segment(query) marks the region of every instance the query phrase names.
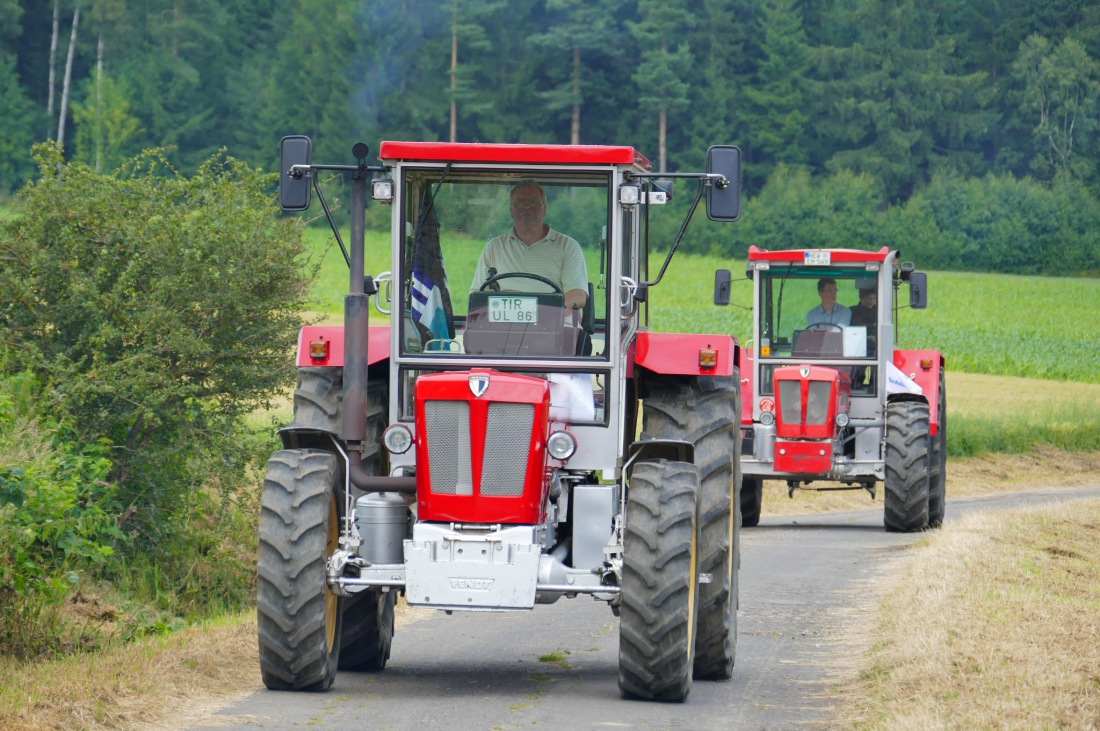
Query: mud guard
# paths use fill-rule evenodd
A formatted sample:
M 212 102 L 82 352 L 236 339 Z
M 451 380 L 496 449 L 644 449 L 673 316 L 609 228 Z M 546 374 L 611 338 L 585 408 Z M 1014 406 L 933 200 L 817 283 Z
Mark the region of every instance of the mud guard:
M 923 398 L 928 402 L 931 420 L 931 435 L 939 435 L 939 382 L 941 369 L 945 368 L 945 359 L 941 352 L 933 350 L 894 350 L 894 365 L 917 384 L 923 390 Z
M 634 377 L 635 367 L 640 366 L 654 373 L 665 375 L 732 376 L 739 364 L 740 354 L 737 341 L 730 335 L 639 332 L 632 346 L 634 350 L 633 357 L 628 358 L 627 378 Z M 716 362 L 714 367 L 707 368 L 700 365 L 700 353 L 704 350 L 716 350 Z
M 343 325 L 335 326 L 305 326 L 300 330 L 297 347 L 296 363 L 297 367 L 343 367 L 345 355 L 345 334 Z M 368 366 L 390 359 L 390 330 L 388 326 L 369 326 L 368 331 Z M 328 342 L 325 357 L 315 358 L 311 356 L 310 345 L 315 340 Z

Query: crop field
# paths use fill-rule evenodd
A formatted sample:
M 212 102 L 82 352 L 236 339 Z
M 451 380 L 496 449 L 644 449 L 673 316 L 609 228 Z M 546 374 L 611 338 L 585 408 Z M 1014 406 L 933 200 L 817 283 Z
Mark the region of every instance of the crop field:
M 950 370 L 972 373 L 1100 384 L 1100 280 L 932 271 L 929 275 L 929 307 L 925 310 L 902 309 L 898 315 L 897 340 L 903 348 L 937 348 L 944 353 Z M 744 261 L 677 254 L 662 282 L 650 291 L 650 324 L 655 330 L 728 333 L 744 344 L 751 340 L 751 283 L 743 279 L 733 282 L 731 307 L 716 307 L 712 301 L 714 271 L 728 267 L 736 277 L 744 277 Z M 348 286 L 347 266 L 328 228 L 313 227 L 307 233 L 311 250 L 324 259 L 317 290 L 317 311 L 335 316 L 341 313 Z M 449 278 L 456 291 L 464 291 L 480 252 L 479 242 L 469 241 L 467 255 L 447 261 Z M 387 235 L 367 231 L 367 273 L 373 275 L 390 268 Z M 652 277 L 658 271 L 664 255 L 651 256 Z

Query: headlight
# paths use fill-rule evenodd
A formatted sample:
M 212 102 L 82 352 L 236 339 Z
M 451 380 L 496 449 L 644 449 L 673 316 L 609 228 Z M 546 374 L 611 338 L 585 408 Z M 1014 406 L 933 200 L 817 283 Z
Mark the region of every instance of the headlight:
M 577 443 L 573 435 L 568 432 L 562 431 L 557 431 L 550 435 L 547 442 L 547 448 L 548 452 L 552 458 L 562 461 L 568 460 L 575 452 L 577 447 Z
M 842 428 L 847 426 L 849 423 L 849 418 L 848 414 L 844 413 L 838 413 L 835 418 L 835 422 L 837 426 Z
M 393 454 L 402 454 L 408 451 L 413 442 L 411 431 L 405 426 L 401 424 L 393 424 L 385 430 L 383 437 L 383 441 L 384 445 L 389 452 Z
M 765 411 L 760 414 L 759 422 L 767 427 L 775 423 L 775 416 L 773 412 L 769 411 Z

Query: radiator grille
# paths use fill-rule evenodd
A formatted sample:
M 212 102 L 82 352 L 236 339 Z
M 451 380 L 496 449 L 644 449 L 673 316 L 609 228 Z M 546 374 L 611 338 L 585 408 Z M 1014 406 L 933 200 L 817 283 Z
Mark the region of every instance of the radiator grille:
M 535 407 L 529 403 L 494 402 L 489 404 L 484 454 L 482 458 L 482 483 L 478 493 L 490 497 L 518 497 L 524 494 L 524 483 L 528 467 L 530 446 Z M 431 488 L 432 493 L 448 495 L 473 495 L 473 483 L 470 406 L 468 402 L 452 400 L 429 400 L 425 405 Z
M 489 405 L 486 441 L 486 451 L 483 462 L 481 494 L 496 497 L 512 497 L 522 495 L 527 468 L 534 411 L 534 404 L 495 402 Z
M 469 403 L 463 401 L 436 400 L 425 403 L 432 493 L 455 495 L 473 495 L 471 456 Z

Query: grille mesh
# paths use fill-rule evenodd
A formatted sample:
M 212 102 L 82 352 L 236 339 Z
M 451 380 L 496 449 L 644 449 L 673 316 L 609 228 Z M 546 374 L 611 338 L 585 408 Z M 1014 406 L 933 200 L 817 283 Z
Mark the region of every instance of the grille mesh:
M 481 494 L 496 497 L 515 497 L 523 493 L 525 475 L 527 470 L 534 409 L 533 404 L 494 402 L 489 405 L 486 447 L 483 464 Z
M 432 493 L 455 495 L 473 495 L 471 460 L 469 404 L 463 401 L 434 400 L 425 403 Z

